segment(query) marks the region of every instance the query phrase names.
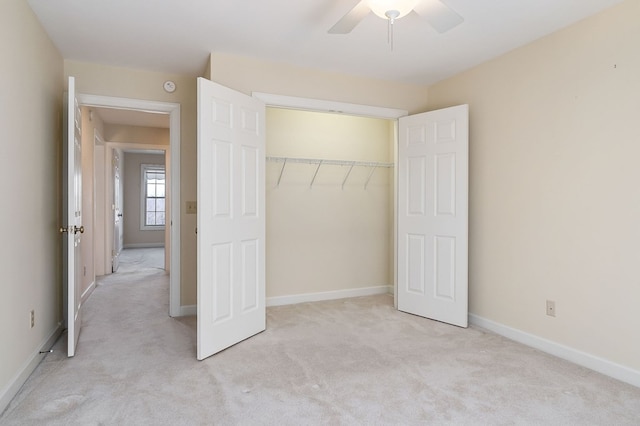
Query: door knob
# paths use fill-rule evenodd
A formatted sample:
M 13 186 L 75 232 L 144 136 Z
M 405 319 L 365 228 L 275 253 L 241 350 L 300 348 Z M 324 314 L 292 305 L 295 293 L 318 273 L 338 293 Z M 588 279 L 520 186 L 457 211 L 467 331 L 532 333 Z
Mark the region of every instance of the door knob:
M 84 227 L 84 226 L 81 225 L 80 227 L 74 226 L 74 234 L 77 234 L 79 231 L 81 234 L 85 232 Z
M 59 232 L 61 233 L 65 233 L 69 232 L 70 228 L 71 227 L 62 226 L 59 228 Z
M 122 213 L 118 213 L 117 216 L 119 217 L 123 217 L 123 214 Z

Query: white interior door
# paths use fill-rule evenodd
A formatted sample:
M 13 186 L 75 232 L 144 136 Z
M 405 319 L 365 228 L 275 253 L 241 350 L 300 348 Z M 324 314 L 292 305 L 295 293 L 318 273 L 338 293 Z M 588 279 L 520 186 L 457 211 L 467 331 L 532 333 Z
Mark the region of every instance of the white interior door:
M 264 330 L 266 324 L 265 293 L 265 106 L 263 102 L 202 78 L 198 78 L 197 181 L 198 192 L 197 247 L 197 358 L 201 360 Z
M 401 118 L 399 122 L 398 171 L 398 310 L 467 328 L 468 317 L 468 104 Z
M 112 164 L 112 174 L 114 182 L 114 202 L 113 206 L 114 234 L 114 242 L 112 256 L 112 272 L 116 272 L 119 267 L 119 257 L 121 253 L 123 245 L 123 183 L 121 177 L 121 168 L 122 160 L 120 150 L 116 149 L 113 149 Z
M 82 275 L 81 248 L 81 238 L 84 231 L 82 224 L 82 185 L 81 150 L 81 118 L 80 109 L 75 94 L 75 81 L 73 77 L 69 77 L 68 86 L 68 93 L 65 101 L 66 107 L 64 108 L 66 116 L 64 142 L 65 151 L 64 156 L 64 186 L 63 214 L 65 222 L 63 228 L 66 232 L 63 238 L 63 249 L 64 265 L 63 270 L 65 282 L 65 304 L 67 328 L 68 350 L 68 357 L 74 356 L 80 331 L 81 315 L 81 279 Z

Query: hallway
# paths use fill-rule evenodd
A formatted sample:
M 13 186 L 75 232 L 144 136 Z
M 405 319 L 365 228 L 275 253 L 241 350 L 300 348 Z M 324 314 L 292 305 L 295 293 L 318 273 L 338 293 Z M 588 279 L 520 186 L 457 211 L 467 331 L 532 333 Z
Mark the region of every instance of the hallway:
M 171 418 L 171 410 L 167 410 L 169 401 L 175 401 L 179 396 L 172 393 L 172 383 L 194 368 L 203 368 L 195 359 L 195 316 L 175 320 L 168 315 L 169 276 L 163 269 L 164 248 L 147 249 L 126 249 L 122 251 L 120 268 L 117 273 L 99 277 L 95 290 L 83 307 L 82 328 L 75 358 L 66 358 L 66 333 L 61 337 L 28 380 L 0 419 L 1 425 L 49 424 L 140 424 L 143 417 L 131 418 L 129 414 L 140 415 L 148 411 L 162 413 L 161 420 L 167 424 L 181 424 L 181 418 Z

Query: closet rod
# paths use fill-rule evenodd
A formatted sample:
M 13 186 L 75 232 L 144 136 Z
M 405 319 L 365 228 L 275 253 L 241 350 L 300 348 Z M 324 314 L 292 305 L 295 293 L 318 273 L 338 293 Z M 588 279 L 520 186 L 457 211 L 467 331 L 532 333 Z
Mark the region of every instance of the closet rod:
M 317 159 L 305 158 L 280 157 L 275 156 L 267 156 L 265 160 L 278 163 L 282 162 L 285 163 L 301 163 L 319 165 L 317 164 L 328 165 L 351 166 L 380 167 L 389 168 L 395 167 L 393 163 L 379 162 L 354 161 L 346 160 Z

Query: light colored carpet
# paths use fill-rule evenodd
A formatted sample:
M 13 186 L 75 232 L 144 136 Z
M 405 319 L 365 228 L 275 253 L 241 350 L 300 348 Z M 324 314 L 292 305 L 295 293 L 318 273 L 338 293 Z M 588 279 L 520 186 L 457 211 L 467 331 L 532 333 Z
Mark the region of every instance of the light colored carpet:
M 470 425 L 640 425 L 640 389 L 628 385 L 476 328 L 462 329 L 395 311 L 390 296 L 386 295 L 268 308 L 267 331 L 204 361 L 195 360 L 195 318 L 172 319 L 168 317 L 168 276 L 156 269 L 142 273 L 114 274 L 102 279 L 87 304 L 76 358 L 66 359 L 64 337 L 56 344 L 54 353 L 48 354 L 0 419 L 1 425 L 408 425 L 441 424 Z
M 165 255 L 164 248 L 160 247 L 161 248 L 128 248 L 121 251 L 119 263 L 119 267 L 117 273 L 142 272 L 146 272 L 145 269 L 164 269 L 164 257 Z

